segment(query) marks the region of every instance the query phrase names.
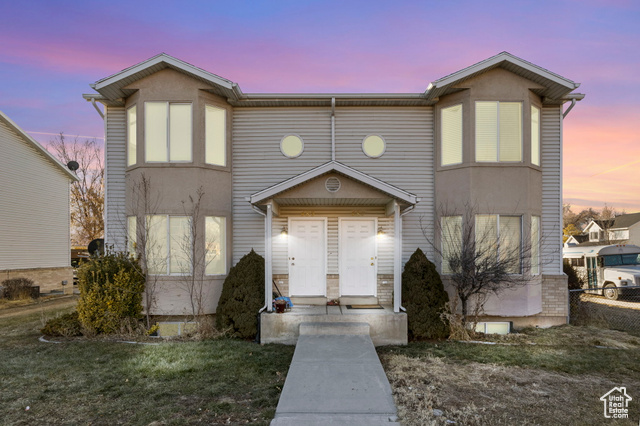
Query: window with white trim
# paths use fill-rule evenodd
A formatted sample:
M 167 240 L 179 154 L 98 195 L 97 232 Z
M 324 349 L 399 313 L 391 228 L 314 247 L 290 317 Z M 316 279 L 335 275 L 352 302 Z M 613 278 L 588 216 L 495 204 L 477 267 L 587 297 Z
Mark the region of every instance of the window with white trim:
M 127 249 L 129 254 L 135 256 L 136 252 L 137 240 L 137 216 L 127 216 Z
M 522 225 L 522 220 L 521 216 L 496 215 L 476 215 L 475 226 L 475 239 L 476 249 L 480 256 L 480 262 L 484 261 L 493 262 L 494 260 L 503 262 L 508 272 L 512 274 L 520 274 L 522 269 L 522 249 L 521 245 Z
M 540 244 L 541 240 L 540 225 L 540 216 L 532 216 L 531 219 L 531 275 L 540 275 Z
M 147 244 L 147 257 L 149 273 L 153 275 L 187 275 L 191 273 L 191 218 L 187 216 L 147 215 L 146 218 L 148 231 Z
M 226 165 L 226 109 L 208 105 L 206 105 L 205 110 L 205 160 L 207 164 L 222 166 Z
M 226 274 L 226 217 L 207 216 L 205 219 L 205 260 L 206 266 L 205 270 L 207 275 L 213 275 Z
M 127 166 L 131 166 L 137 163 L 137 107 L 134 105 L 127 110 Z
M 145 156 L 146 162 L 192 162 L 192 105 L 187 103 L 151 102 L 145 102 Z
M 449 274 L 453 273 L 449 260 L 459 257 L 462 251 L 462 215 L 456 216 L 445 216 L 441 217 L 441 222 L 442 258 L 442 274 Z
M 531 162 L 535 165 L 540 166 L 540 109 L 534 106 L 531 106 Z
M 463 107 L 461 104 L 441 109 L 441 165 L 443 166 L 463 163 L 463 157 L 462 150 L 463 142 L 463 125 L 462 121 Z
M 522 102 L 477 101 L 475 104 L 476 108 L 476 162 L 522 162 Z

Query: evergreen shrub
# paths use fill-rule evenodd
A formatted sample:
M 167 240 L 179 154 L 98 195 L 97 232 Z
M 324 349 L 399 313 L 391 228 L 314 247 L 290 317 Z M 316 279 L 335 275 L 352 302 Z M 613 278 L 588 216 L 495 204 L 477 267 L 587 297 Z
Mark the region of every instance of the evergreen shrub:
M 449 301 L 448 295 L 444 289 L 441 278 L 434 264 L 428 260 L 422 250 L 418 248 L 406 264 L 402 276 L 402 302 L 407 312 L 409 339 L 443 339 L 448 337 L 450 331 L 449 324 L 442 318 L 442 314 L 445 310 Z
M 80 293 L 77 309 L 80 321 L 86 329 L 96 333 L 114 333 L 118 331 L 123 323 L 140 319 L 142 312 L 142 299 L 145 286 L 145 277 L 142 273 L 137 260 L 122 253 L 110 253 L 102 256 L 95 256 L 81 266 L 78 270 L 78 285 Z
M 224 283 L 216 314 L 216 327 L 220 330 L 230 329 L 232 335 L 242 338 L 253 338 L 257 333 L 257 315 L 264 302 L 264 284 L 265 262 L 263 257 L 252 251 L 246 255 L 230 270 Z
M 582 289 L 584 285 L 584 281 L 582 277 L 578 274 L 575 268 L 565 259 L 563 262 L 563 271 L 568 277 L 568 287 L 570 290 L 577 289 Z
M 69 337 L 82 335 L 82 326 L 77 311 L 67 314 L 48 320 L 45 325 L 41 330 L 42 333 L 48 336 L 60 336 Z

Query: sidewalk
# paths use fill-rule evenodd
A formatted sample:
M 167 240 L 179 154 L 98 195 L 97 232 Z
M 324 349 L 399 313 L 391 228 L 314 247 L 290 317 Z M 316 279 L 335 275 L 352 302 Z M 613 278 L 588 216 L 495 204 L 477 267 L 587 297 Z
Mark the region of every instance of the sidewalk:
M 366 334 L 330 335 L 300 335 L 296 348 L 276 411 L 272 426 L 293 425 L 367 425 L 388 424 L 396 421 L 396 410 L 389 383 L 368 333 L 368 324 Z

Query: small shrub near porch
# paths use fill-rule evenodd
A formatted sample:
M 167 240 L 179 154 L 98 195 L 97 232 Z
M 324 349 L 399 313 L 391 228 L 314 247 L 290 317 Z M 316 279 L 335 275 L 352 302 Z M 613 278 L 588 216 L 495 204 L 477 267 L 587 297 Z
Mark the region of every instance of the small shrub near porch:
M 229 329 L 234 336 L 242 338 L 254 338 L 257 332 L 257 315 L 264 302 L 264 286 L 265 262 L 263 257 L 252 251 L 246 255 L 230 270 L 224 283 L 216 314 L 216 325 L 219 330 Z
M 426 255 L 418 248 L 406 264 L 402 276 L 402 302 L 407 311 L 409 339 L 442 339 L 449 336 L 449 324 L 443 320 L 442 315 L 449 301 L 448 295 L 444 289 L 441 278 L 436 269 L 435 265 L 427 259 Z

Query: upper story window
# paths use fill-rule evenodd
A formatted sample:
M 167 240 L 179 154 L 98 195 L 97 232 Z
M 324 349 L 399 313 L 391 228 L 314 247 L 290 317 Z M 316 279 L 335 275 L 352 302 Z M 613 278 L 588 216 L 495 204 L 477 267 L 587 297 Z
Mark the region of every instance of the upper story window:
M 362 144 L 362 149 L 365 154 L 366 155 L 371 158 L 376 158 L 381 157 L 384 153 L 386 149 L 386 145 L 385 141 L 381 136 L 377 135 L 369 135 L 364 138 Z
M 476 101 L 476 162 L 522 162 L 522 104 L 517 102 Z
M 534 106 L 531 106 L 531 162 L 535 165 L 540 166 L 540 109 Z
M 226 111 L 225 109 L 209 105 L 205 106 L 205 160 L 207 164 L 222 166 L 226 166 Z
M 441 109 L 441 165 L 443 166 L 462 163 L 462 152 L 463 136 L 462 127 L 463 125 L 462 120 L 463 106 L 461 104 Z
M 145 156 L 147 162 L 192 162 L 192 104 L 161 102 L 145 102 Z
M 137 106 L 131 106 L 127 111 L 127 166 L 135 165 L 137 161 Z

